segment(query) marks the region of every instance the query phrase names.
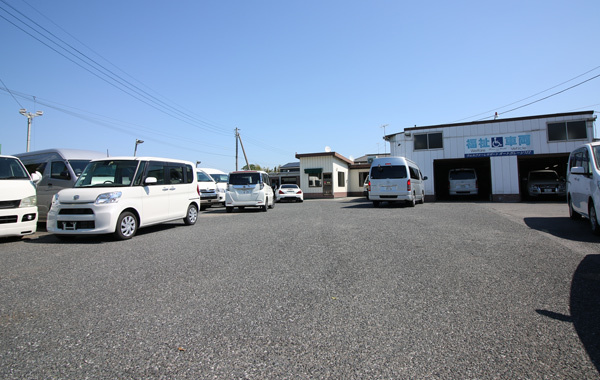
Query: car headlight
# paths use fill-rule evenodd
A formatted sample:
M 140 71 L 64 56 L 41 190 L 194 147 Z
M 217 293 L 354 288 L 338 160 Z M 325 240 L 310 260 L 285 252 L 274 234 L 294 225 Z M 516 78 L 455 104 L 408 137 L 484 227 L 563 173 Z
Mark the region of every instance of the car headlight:
M 123 193 L 119 191 L 117 192 L 104 193 L 99 195 L 98 196 L 95 201 L 95 204 L 104 204 L 117 203 L 122 194 Z
M 217 192 L 220 193 L 224 193 L 227 191 L 223 188 L 217 188 Z
M 51 207 L 54 206 L 56 206 L 60 204 L 59 198 L 59 194 L 57 193 L 55 194 L 54 194 L 52 198 Z
M 22 199 L 19 207 L 32 207 L 37 205 L 37 197 L 38 196 L 34 195 Z

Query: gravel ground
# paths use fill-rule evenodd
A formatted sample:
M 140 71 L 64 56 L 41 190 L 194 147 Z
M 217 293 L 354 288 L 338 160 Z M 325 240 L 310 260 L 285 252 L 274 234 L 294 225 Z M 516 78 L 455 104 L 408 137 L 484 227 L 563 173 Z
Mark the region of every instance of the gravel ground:
M 201 214 L 196 226 L 186 227 L 181 221 L 143 229 L 130 241 L 118 242 L 106 237 L 80 238 L 65 244 L 43 231 L 25 239 L 0 241 L 0 378 L 7 379 L 591 379 L 600 378 L 600 261 L 599 238 L 592 236 L 585 221 L 569 221 L 566 205 L 559 203 L 529 203 L 507 204 L 455 202 L 376 208 L 360 197 L 331 200 L 308 200 L 303 203 L 279 203 L 267 213 L 253 210 L 226 212 L 224 208 L 211 208 Z

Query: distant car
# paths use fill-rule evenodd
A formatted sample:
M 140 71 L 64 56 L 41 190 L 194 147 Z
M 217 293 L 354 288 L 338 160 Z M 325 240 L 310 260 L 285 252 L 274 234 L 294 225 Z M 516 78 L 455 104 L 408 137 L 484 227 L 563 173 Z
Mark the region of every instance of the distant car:
M 200 191 L 201 203 L 200 210 L 204 210 L 208 207 L 219 202 L 217 188 L 217 184 L 215 180 L 209 175 L 201 169 L 196 169 L 197 175 L 198 186 Z
M 247 207 L 257 207 L 266 212 L 268 208 L 274 208 L 275 203 L 275 199 L 269 175 L 263 171 L 251 171 L 236 171 L 229 174 L 228 186 L 226 194 L 226 212 L 231 213 L 236 206 L 241 210 Z
M 369 189 L 370 179 L 368 175 L 367 176 L 365 179 L 363 186 L 363 194 L 368 200 L 369 198 L 369 193 L 368 195 Z
M 529 172 L 527 182 L 528 195 L 532 197 L 543 196 L 566 196 L 566 185 L 564 179 L 559 177 L 558 173 L 553 170 L 535 170 Z
M 576 149 L 570 154 L 568 166 L 567 179 L 567 200 L 569 207 L 569 214 L 571 219 L 579 219 L 583 216 L 589 219 L 592 232 L 597 235 L 600 235 L 600 226 L 598 216 L 600 212 L 600 142 L 594 142 L 585 144 Z
M 301 189 L 295 184 L 283 184 L 275 191 L 276 201 L 279 202 L 282 200 L 292 200 L 296 201 L 303 202 L 303 193 Z
M 478 195 L 478 180 L 476 170 L 472 168 L 461 168 L 457 169 L 451 169 L 448 175 L 449 195 Z
M 198 169 L 201 170 L 213 178 L 214 181 L 216 182 L 217 202 L 218 203 L 224 206 L 228 180 L 228 174 L 220 170 L 211 168 L 202 168 Z

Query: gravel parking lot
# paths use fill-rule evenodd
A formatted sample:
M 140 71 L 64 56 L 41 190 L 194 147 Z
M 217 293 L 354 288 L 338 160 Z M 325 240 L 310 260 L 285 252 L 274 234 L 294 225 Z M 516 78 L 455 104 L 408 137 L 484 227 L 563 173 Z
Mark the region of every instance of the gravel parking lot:
M 224 208 L 211 208 L 201 214 L 197 224 L 189 228 L 178 222 L 143 229 L 131 240 L 120 242 L 96 236 L 64 243 L 43 232 L 19 241 L 11 240 L 0 242 L 0 378 L 5 379 L 534 379 L 600 379 L 600 239 L 590 234 L 586 221 L 569 221 L 566 203 L 428 203 L 414 207 L 374 207 L 362 197 L 331 200 L 308 200 L 303 203 L 279 203 L 267 212 L 249 210 L 226 213 Z

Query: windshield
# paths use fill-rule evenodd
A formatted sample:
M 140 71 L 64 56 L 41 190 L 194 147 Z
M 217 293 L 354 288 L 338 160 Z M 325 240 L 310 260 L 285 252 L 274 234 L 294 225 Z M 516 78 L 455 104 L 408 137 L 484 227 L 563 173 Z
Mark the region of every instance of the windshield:
M 198 182 L 214 182 L 212 178 L 207 174 L 201 171 L 197 171 L 197 178 Z
M 554 181 L 558 180 L 558 176 L 556 172 L 552 171 L 547 171 L 549 172 L 530 172 L 529 177 L 530 180 L 538 181 L 543 180 L 550 181 Z
M 461 180 L 476 179 L 475 171 L 469 170 L 453 170 L 455 171 L 450 171 L 449 179 L 453 180 Z
M 70 160 L 68 161 L 76 176 L 80 176 L 83 171 L 87 165 L 91 160 Z
M 95 161 L 88 164 L 74 186 L 75 188 L 88 187 L 123 187 L 130 186 L 133 180 L 138 164 L 138 160 L 104 160 L 102 161 Z
M 255 185 L 260 183 L 260 173 L 254 172 L 249 173 L 234 173 L 230 174 L 229 179 L 229 183 L 233 185 Z
M 23 166 L 18 159 L 7 157 L 0 157 L 0 180 L 21 179 L 25 179 L 29 180 L 30 178 L 26 170 Z
M 227 183 L 228 181 L 228 174 L 210 174 L 210 175 L 216 182 L 221 183 Z
M 293 184 L 283 184 L 285 185 L 281 185 L 281 189 L 282 188 L 297 189 L 298 187 L 297 185 Z
M 405 166 L 389 165 L 383 166 L 377 166 L 372 168 L 370 174 L 370 179 L 394 179 L 407 178 L 407 171 Z
M 592 147 L 592 151 L 594 158 L 594 159 L 596 166 L 597 169 L 600 170 L 600 145 L 598 145 Z

